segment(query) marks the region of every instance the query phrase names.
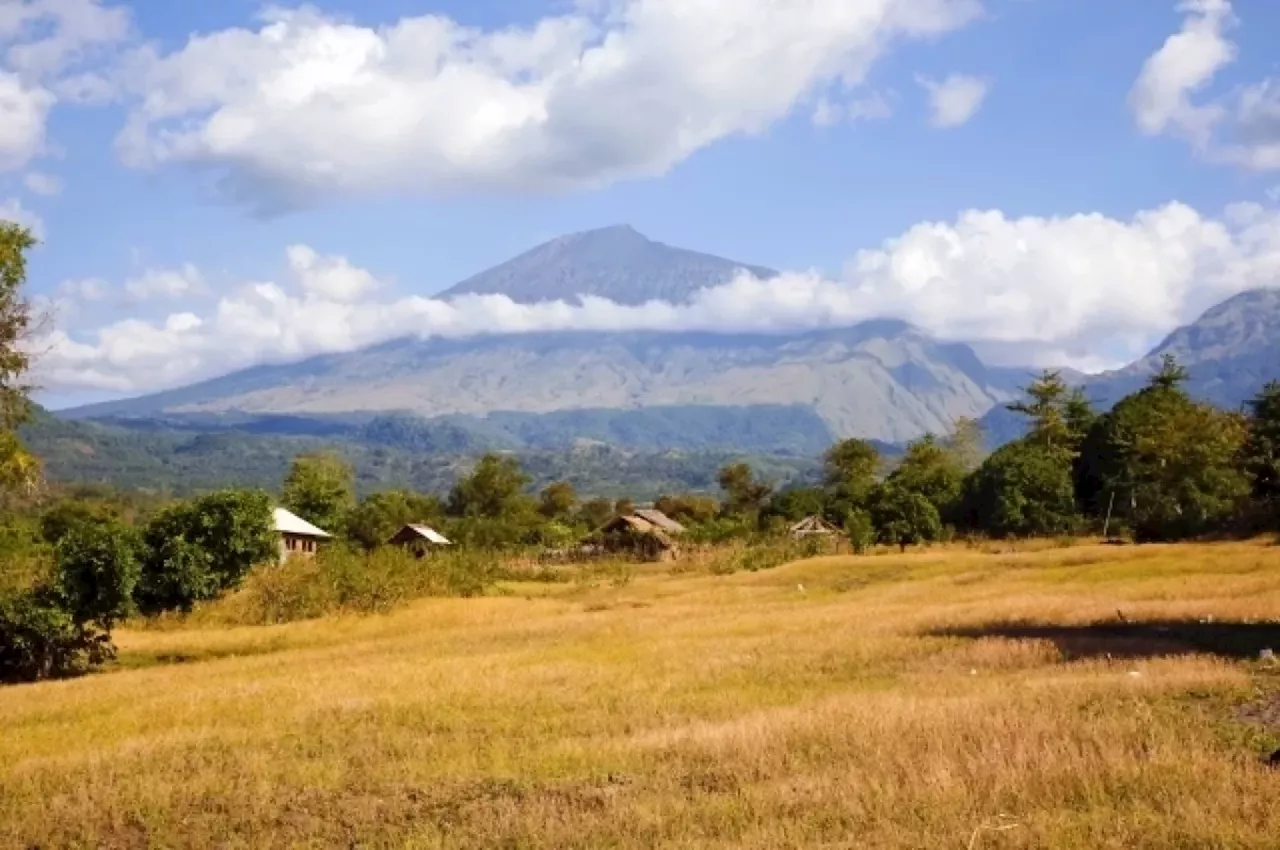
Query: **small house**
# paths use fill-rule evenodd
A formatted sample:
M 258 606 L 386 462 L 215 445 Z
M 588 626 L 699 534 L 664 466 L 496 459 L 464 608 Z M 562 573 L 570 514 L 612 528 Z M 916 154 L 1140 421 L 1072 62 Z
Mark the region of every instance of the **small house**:
M 623 552 L 656 561 L 673 560 L 679 556 L 679 548 L 674 538 L 685 531 L 684 527 L 657 510 L 637 510 L 632 513 L 618 516 L 601 528 L 596 534 L 605 552 Z
M 274 529 L 279 538 L 280 559 L 282 563 L 291 556 L 314 557 L 321 543 L 333 539 L 330 534 L 283 508 L 276 508 L 273 513 Z
M 817 515 L 811 515 L 793 525 L 790 529 L 790 535 L 796 539 L 815 536 L 831 536 L 840 534 L 840 530 L 822 517 Z
M 433 548 L 452 545 L 450 541 L 437 531 L 424 524 L 407 524 L 387 541 L 388 545 L 399 546 L 421 558 Z

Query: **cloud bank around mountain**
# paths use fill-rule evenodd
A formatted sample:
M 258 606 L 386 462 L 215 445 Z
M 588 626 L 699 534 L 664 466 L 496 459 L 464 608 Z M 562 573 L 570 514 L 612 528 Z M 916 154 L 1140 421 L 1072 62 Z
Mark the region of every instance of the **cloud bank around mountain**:
M 997 211 L 966 210 L 951 222 L 923 222 L 881 245 L 857 252 L 838 276 L 796 271 L 765 282 L 745 273 L 726 285 L 699 291 L 688 303 L 624 306 L 599 298 L 520 305 L 502 295 L 467 295 L 448 301 L 412 295 L 391 297 L 391 286 L 348 260 L 295 244 L 287 250 L 288 277 L 283 281 L 244 282 L 214 300 L 193 299 L 157 322 L 129 319 L 75 335 L 60 329 L 40 340 L 39 376 L 46 387 L 133 393 L 170 387 L 255 364 L 294 360 L 315 354 L 347 351 L 406 335 L 449 338 L 544 331 L 653 331 L 778 332 L 846 326 L 871 318 L 900 317 L 941 338 L 973 342 L 1003 362 L 1103 368 L 1143 354 L 1156 339 L 1229 295 L 1280 281 L 1280 209 L 1240 203 L 1211 218 L 1181 203 L 1170 203 L 1121 221 L 1098 214 L 1011 218 Z M 186 269 L 184 279 L 201 279 L 198 270 Z

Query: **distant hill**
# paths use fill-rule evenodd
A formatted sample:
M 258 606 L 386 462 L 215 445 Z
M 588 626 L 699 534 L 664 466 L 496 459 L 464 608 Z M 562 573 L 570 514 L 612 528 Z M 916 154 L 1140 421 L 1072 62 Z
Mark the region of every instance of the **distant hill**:
M 20 430 L 23 440 L 43 462 L 48 481 L 66 484 L 98 484 L 182 495 L 228 486 L 257 486 L 277 491 L 294 455 L 323 448 L 337 451 L 352 461 L 362 493 L 399 486 L 444 494 L 482 451 L 500 447 L 483 433 L 468 430 L 462 425 L 382 417 L 364 421 L 287 418 L 199 424 L 138 420 L 125 427 L 93 422 L 66 421 L 41 411 Z M 717 471 L 726 463 L 747 458 L 768 480 L 780 482 L 813 480 L 819 466 L 816 458 L 716 449 L 636 449 L 579 441 L 539 447 L 521 447 L 517 452 L 536 489 L 558 479 L 571 481 L 582 495 L 649 499 L 668 492 L 715 491 Z
M 178 390 L 62 412 L 69 418 L 145 418 L 199 414 L 267 414 L 305 416 L 405 412 L 421 417 L 665 408 L 673 411 L 663 426 L 678 431 L 681 417 L 697 417 L 696 408 L 804 407 L 814 411 L 833 437 L 858 436 L 897 444 L 928 431 L 944 434 L 958 416 L 978 417 L 1011 396 L 1024 372 L 988 368 L 964 345 L 941 343 L 902 322 L 877 320 L 853 328 L 784 335 L 556 333 L 481 337 L 461 341 L 404 339 L 347 354 L 321 356 L 296 364 L 258 367 Z
M 1159 368 L 1164 354 L 1171 353 L 1190 372 L 1187 388 L 1194 396 L 1228 409 L 1237 409 L 1269 380 L 1280 379 L 1280 289 L 1256 289 L 1239 294 L 1211 308 L 1195 321 L 1172 332 L 1145 357 L 1122 369 L 1097 376 L 1088 382 L 1091 395 L 1107 406 L 1143 385 Z
M 437 296 L 447 298 L 465 294 L 503 294 L 522 304 L 553 300 L 575 301 L 581 295 L 599 296 L 620 304 L 637 305 L 652 300 L 683 303 L 697 290 L 729 283 L 741 270 L 766 280 L 777 276 L 777 271 L 654 242 L 632 228 L 624 225 L 561 236 L 458 284 Z

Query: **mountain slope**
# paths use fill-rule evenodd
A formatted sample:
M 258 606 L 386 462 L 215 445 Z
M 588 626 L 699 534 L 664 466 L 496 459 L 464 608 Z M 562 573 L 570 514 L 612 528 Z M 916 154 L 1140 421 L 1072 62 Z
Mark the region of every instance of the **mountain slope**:
M 1228 409 L 1237 409 L 1269 380 L 1280 379 L 1280 289 L 1257 289 L 1241 293 L 1211 308 L 1195 321 L 1172 332 L 1146 356 L 1122 369 L 1096 376 L 1087 383 L 1090 396 L 1106 407 L 1140 387 L 1159 369 L 1163 356 L 1172 353 L 1191 375 L 1186 388 L 1194 396 Z
M 763 279 L 777 277 L 776 271 L 654 242 L 628 226 L 618 226 L 564 236 L 544 244 L 458 284 L 437 296 L 445 299 L 465 294 L 504 294 L 521 303 L 554 300 L 574 301 L 579 295 L 595 295 L 629 306 L 655 300 L 683 303 L 697 290 L 728 283 L 743 269 Z
M 876 321 L 848 329 L 820 331 L 795 336 L 637 333 L 623 334 L 569 333 L 486 337 L 460 341 L 402 340 L 344 355 L 329 355 L 290 365 L 260 367 L 171 392 L 64 412 L 75 418 L 136 417 L 222 413 L 328 415 L 355 412 L 409 412 L 426 418 L 455 414 L 483 415 L 501 411 L 532 413 L 599 408 L 618 409 L 690 406 L 737 407 L 756 405 L 806 406 L 817 412 L 833 434 L 900 442 L 930 431 L 944 433 L 958 416 L 980 416 L 1009 396 L 1022 374 L 986 368 L 967 346 L 941 343 L 901 322 Z

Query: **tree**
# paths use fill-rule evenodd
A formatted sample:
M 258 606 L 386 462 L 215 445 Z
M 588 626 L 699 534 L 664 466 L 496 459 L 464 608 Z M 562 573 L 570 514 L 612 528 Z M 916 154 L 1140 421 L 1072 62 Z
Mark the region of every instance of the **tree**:
M 898 545 L 904 552 L 907 546 L 936 540 L 941 537 L 942 525 L 937 508 L 921 493 L 908 490 L 892 484 L 886 484 L 874 490 L 870 500 L 870 513 L 880 541 L 888 545 Z
M 665 495 L 658 498 L 655 503 L 655 508 L 676 521 L 687 524 L 700 524 L 713 520 L 719 512 L 719 506 L 714 498 L 689 494 L 672 496 Z
M 951 517 L 959 498 L 964 477 L 963 469 L 956 455 L 950 451 L 931 434 L 925 436 L 909 444 L 901 462 L 887 478 L 886 483 L 897 489 L 920 494 L 933 506 L 940 517 Z
M 1257 395 L 1249 401 L 1248 433 L 1241 451 L 1240 464 L 1249 481 L 1252 495 L 1266 510 L 1272 522 L 1276 522 L 1277 510 L 1280 506 L 1280 381 L 1273 380 L 1267 383 Z
M 842 526 L 850 541 L 851 546 L 855 554 L 864 554 L 876 540 L 876 530 L 874 522 L 871 516 L 866 510 L 854 509 L 848 513 Z
M 978 470 L 965 480 L 960 504 L 959 519 L 965 527 L 1002 537 L 1059 534 L 1072 531 L 1077 523 L 1074 491 L 1070 466 L 1064 462 L 1062 453 L 1044 444 L 1024 440 L 1008 444 L 990 455 Z
M 613 510 L 614 514 L 618 516 L 624 516 L 633 514 L 636 508 L 635 502 L 631 498 L 624 497 L 614 501 Z
M 270 497 L 265 492 L 226 490 L 163 511 L 148 524 L 143 535 L 145 547 L 141 575 L 134 598 L 143 614 L 151 615 L 167 610 L 190 611 L 196 602 L 213 598 L 223 591 L 236 587 L 254 566 L 275 560 L 278 556 L 278 545 L 273 526 Z
M 79 522 L 70 527 L 58 542 L 56 549 L 56 587 L 75 623 L 80 625 L 92 623 L 109 632 L 116 622 L 128 616 L 133 610 L 132 596 L 140 574 L 139 558 L 141 541 L 133 528 L 114 521 L 92 520 Z
M 793 523 L 812 515 L 822 516 L 826 513 L 827 501 L 826 493 L 821 489 L 813 487 L 790 487 L 776 495 L 771 501 L 768 512 L 772 516 L 778 516 Z
M 525 475 L 516 459 L 487 453 L 479 461 L 471 473 L 456 482 L 449 496 L 448 508 L 450 514 L 459 517 L 496 519 L 513 517 L 525 512 L 530 505 L 524 491 L 530 479 Z
M 577 504 L 577 497 L 576 492 L 572 484 L 566 481 L 557 481 L 546 486 L 541 492 L 538 510 L 541 515 L 549 520 L 563 519 L 572 515 Z
M 1181 386 L 1187 374 L 1168 356 L 1162 368 L 1143 389 L 1124 398 L 1093 424 L 1082 446 L 1076 470 L 1076 489 L 1081 502 L 1096 517 L 1113 508 L 1113 516 L 1126 518 L 1137 536 L 1144 539 L 1174 539 L 1206 533 L 1230 524 L 1250 486 L 1239 464 L 1248 431 L 1242 418 L 1194 401 Z
M 37 243 L 29 230 L 11 222 L 0 221 L 0 486 L 10 489 L 32 487 L 39 478 L 39 463 L 22 447 L 15 430 L 30 414 L 29 386 L 23 382 L 31 366 L 30 353 L 22 344 L 28 336 L 32 325 L 31 305 L 21 293 L 26 281 L 26 254 Z
M 1031 384 L 1024 389 L 1027 399 L 1006 405 L 1008 410 L 1026 415 L 1031 421 L 1030 430 L 1024 439 L 1051 450 L 1058 450 L 1073 453 L 1075 449 L 1072 430 L 1068 424 L 1066 410 L 1072 395 L 1060 372 L 1055 370 L 1044 370 Z
M 828 517 L 840 522 L 849 511 L 864 506 L 869 492 L 874 485 L 881 466 L 881 456 L 873 445 L 866 441 L 857 439 L 845 439 L 834 444 L 824 455 L 824 481 L 828 496 Z
M 284 482 L 283 493 L 284 506 L 299 516 L 327 531 L 340 529 L 346 513 L 355 506 L 354 472 L 349 462 L 333 452 L 317 452 L 299 455 L 294 460 Z
M 407 524 L 438 521 L 444 514 L 443 506 L 437 497 L 418 494 L 410 491 L 396 490 L 370 494 L 345 516 L 345 532 L 347 539 L 367 551 L 372 551 L 384 544 L 400 529 Z
M 944 440 L 944 446 L 964 474 L 968 474 L 978 468 L 985 455 L 985 438 L 980 423 L 973 418 L 961 417 L 955 421 L 951 434 Z
M 40 534 L 44 541 L 55 546 L 73 529 L 85 523 L 109 522 L 114 519 L 111 513 L 98 506 L 81 501 L 67 500 L 59 503 L 45 512 L 40 518 Z
M 600 528 L 615 517 L 614 503 L 606 498 L 596 498 L 583 503 L 579 511 L 579 522 L 594 530 Z
M 772 493 L 772 486 L 766 483 L 757 481 L 751 468 L 747 463 L 739 462 L 722 467 L 718 475 L 718 483 L 727 496 L 723 509 L 726 514 L 735 515 L 758 514 Z

